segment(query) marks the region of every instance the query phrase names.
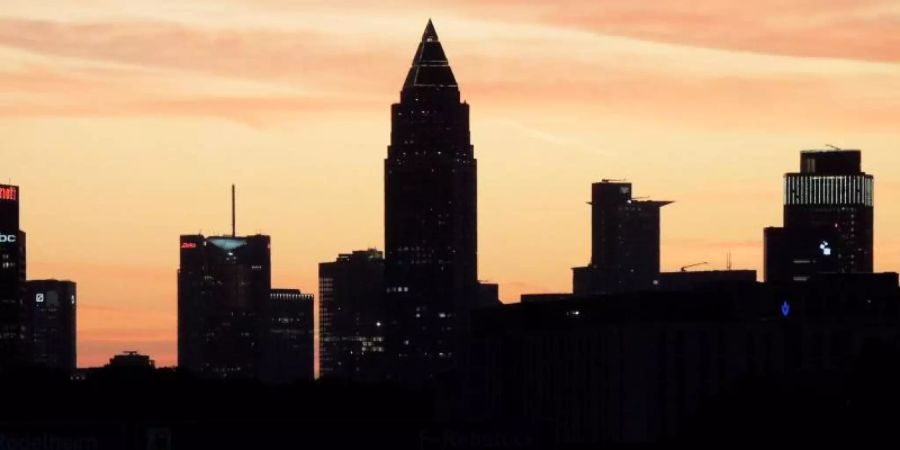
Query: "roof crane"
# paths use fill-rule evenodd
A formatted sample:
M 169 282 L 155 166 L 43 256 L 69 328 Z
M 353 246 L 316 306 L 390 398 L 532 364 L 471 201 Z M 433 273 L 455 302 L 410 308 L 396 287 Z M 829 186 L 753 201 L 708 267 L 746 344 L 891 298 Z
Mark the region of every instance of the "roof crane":
M 841 151 L 842 149 L 836 146 L 829 144 L 825 144 L 826 146 L 831 148 L 832 149 L 837 151 Z
M 689 264 L 691 265 L 682 266 L 680 269 L 681 272 L 687 272 L 687 269 L 700 266 L 710 264 L 707 262 L 698 262 L 700 263 Z

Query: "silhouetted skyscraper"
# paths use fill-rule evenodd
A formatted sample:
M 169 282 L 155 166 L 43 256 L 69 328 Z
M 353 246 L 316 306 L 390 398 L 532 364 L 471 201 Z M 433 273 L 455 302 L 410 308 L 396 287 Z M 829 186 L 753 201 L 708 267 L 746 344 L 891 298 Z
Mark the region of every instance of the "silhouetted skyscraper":
M 873 234 L 874 184 L 873 177 L 861 171 L 861 152 L 857 150 L 814 150 L 802 152 L 800 173 L 786 173 L 784 184 L 784 226 L 780 228 L 772 227 L 765 229 L 765 281 L 805 281 L 814 274 L 832 272 L 838 273 L 873 272 Z
M 384 376 L 384 337 L 385 333 L 384 288 L 384 261 L 381 251 L 370 249 L 339 255 L 336 261 L 319 264 L 320 342 L 320 376 L 358 380 L 376 380 Z
M 279 384 L 314 379 L 314 319 L 313 296 L 296 289 L 273 289 L 270 294 L 270 302 L 269 327 L 264 347 L 261 379 L 266 382 Z
M 19 228 L 19 208 L 20 192 L 18 186 L 0 185 L 0 371 L 25 362 L 26 356 L 26 344 L 28 316 L 24 303 L 24 292 L 26 275 L 25 234 Z
M 201 235 L 183 235 L 180 239 L 180 267 L 178 273 L 178 365 L 201 376 L 217 378 L 254 378 L 259 376 L 259 362 L 264 341 L 268 330 L 269 298 L 271 287 L 270 237 L 265 235 L 205 237 Z
M 25 304 L 30 310 L 29 343 L 28 348 L 29 362 L 38 366 L 71 371 L 76 370 L 76 284 L 70 281 L 48 280 L 28 280 L 26 284 Z
M 391 142 L 385 162 L 385 278 L 389 323 L 387 347 L 393 369 L 390 373 L 402 381 L 414 384 L 424 382 L 436 374 L 452 367 L 459 348 L 459 336 L 465 326 L 471 306 L 477 303 L 477 273 L 476 162 L 470 141 L 468 104 L 460 101 L 460 91 L 434 27 L 429 20 L 400 94 L 400 102 L 391 106 L 392 122 Z
M 589 266 L 573 268 L 573 290 L 576 295 L 607 294 L 651 288 L 660 271 L 660 208 L 671 203 L 667 201 L 639 200 L 632 197 L 632 183 L 604 180 L 592 185 L 592 254 Z

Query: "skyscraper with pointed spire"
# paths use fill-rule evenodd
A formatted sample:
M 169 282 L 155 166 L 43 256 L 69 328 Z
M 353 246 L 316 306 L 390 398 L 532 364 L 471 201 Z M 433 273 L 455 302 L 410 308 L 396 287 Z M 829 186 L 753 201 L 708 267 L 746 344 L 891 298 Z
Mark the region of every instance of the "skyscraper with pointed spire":
M 392 134 L 385 165 L 385 279 L 388 326 L 386 344 L 391 376 L 407 384 L 423 383 L 452 368 L 459 355 L 461 335 L 465 330 L 469 311 L 477 302 L 477 272 L 476 165 L 469 130 L 469 104 L 461 102 L 458 85 L 433 25 L 429 20 L 400 93 L 400 102 L 392 105 Z

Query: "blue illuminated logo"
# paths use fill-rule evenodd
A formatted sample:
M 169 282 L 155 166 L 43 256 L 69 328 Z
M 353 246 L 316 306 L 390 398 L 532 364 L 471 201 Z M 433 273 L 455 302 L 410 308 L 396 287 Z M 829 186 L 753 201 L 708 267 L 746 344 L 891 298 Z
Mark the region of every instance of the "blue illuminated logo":
M 781 313 L 783 317 L 788 317 L 790 313 L 790 304 L 786 301 L 785 300 L 781 306 Z

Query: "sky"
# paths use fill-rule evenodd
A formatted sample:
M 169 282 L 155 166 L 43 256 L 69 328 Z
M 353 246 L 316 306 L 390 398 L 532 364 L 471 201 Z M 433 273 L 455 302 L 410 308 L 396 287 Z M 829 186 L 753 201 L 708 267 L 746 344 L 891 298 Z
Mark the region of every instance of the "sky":
M 676 202 L 662 210 L 662 267 L 667 270 L 707 260 L 707 269 L 724 268 L 729 251 L 735 268 L 762 269 L 762 228 L 781 224 L 782 174 L 799 169 L 799 150 L 832 146 L 862 149 L 864 169 L 876 179 L 875 267 L 880 271 L 900 271 L 900 190 L 900 2 L 877 0 L 640 1 L 608 0 L 303 1 L 273 0 L 4 0 L 0 21 L 0 181 L 21 185 L 22 229 L 28 233 L 28 278 L 72 279 L 78 283 L 78 365 L 98 366 L 123 349 L 147 352 L 162 366 L 176 361 L 176 278 L 179 234 L 229 232 L 231 183 L 238 185 L 238 234 L 264 233 L 272 236 L 273 286 L 317 291 L 317 264 L 352 250 L 383 246 L 383 166 L 390 129 L 389 105 L 395 102 L 425 24 L 432 18 L 471 112 L 471 130 L 479 174 L 479 277 L 499 284 L 503 301 L 517 301 L 521 293 L 571 291 L 571 268 L 588 263 L 590 243 L 589 184 L 604 178 L 632 180 L 636 195 Z

